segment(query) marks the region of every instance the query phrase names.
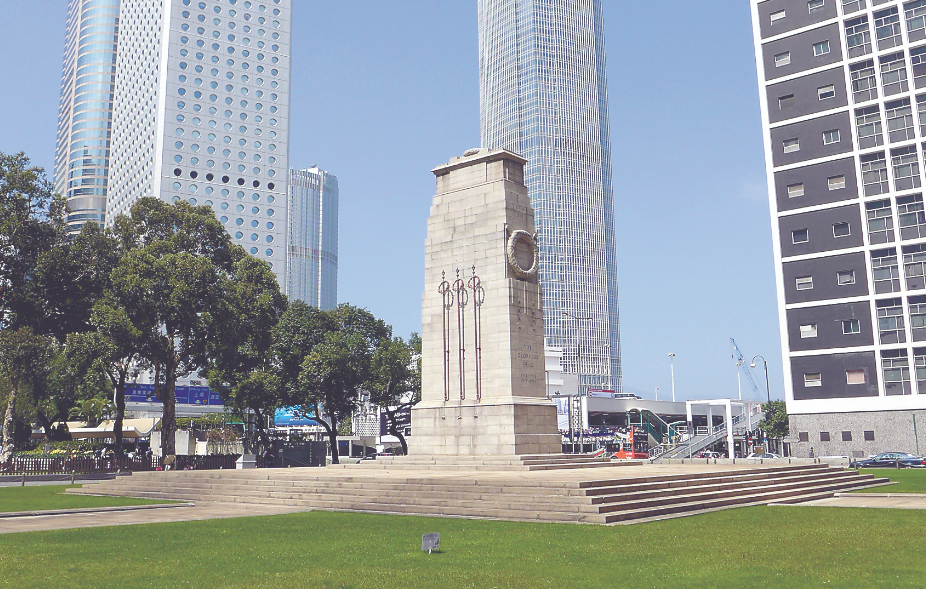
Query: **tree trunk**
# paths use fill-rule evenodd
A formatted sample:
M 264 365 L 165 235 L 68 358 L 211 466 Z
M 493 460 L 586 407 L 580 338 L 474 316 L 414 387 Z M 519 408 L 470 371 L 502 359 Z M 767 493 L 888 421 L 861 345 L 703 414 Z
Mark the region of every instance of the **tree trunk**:
M 407 442 L 403 434 L 398 429 L 396 425 L 395 412 L 386 411 L 386 415 L 389 422 L 389 430 L 391 434 L 399 439 L 402 447 L 403 455 L 408 455 L 408 449 Z
M 18 383 L 11 379 L 11 388 L 7 406 L 3 423 L 2 440 L 0 443 L 0 463 L 5 462 L 10 459 L 13 451 L 14 436 L 13 433 L 13 413 L 18 391 Z
M 327 431 L 331 448 L 332 464 L 339 464 L 339 453 L 337 437 L 338 437 L 337 422 L 333 414 L 330 418 L 331 422 L 330 426 L 320 419 L 319 421 Z
M 38 408 L 36 415 L 44 430 L 47 442 L 52 441 L 52 433 L 53 421 L 49 418 L 45 412 Z
M 117 458 L 123 457 L 123 425 L 125 410 L 125 395 L 126 377 L 125 373 L 120 373 L 119 380 L 116 386 L 116 414 L 114 422 L 115 453 Z
M 175 395 L 176 377 L 169 372 L 165 380 L 162 399 L 163 407 L 161 426 L 161 448 L 163 457 L 175 455 L 176 449 L 175 442 L 176 428 L 176 400 Z

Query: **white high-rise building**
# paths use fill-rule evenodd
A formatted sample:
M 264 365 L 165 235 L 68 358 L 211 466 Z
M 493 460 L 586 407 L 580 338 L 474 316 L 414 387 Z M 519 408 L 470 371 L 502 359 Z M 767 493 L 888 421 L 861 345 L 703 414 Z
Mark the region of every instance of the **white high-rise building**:
M 234 239 L 251 253 L 271 263 L 281 285 L 285 284 L 291 21 L 292 0 L 122 0 L 113 115 L 112 151 L 106 221 L 128 211 L 139 198 L 152 196 L 168 202 L 186 201 L 196 205 L 211 205 Z
M 530 0 L 479 0 L 479 26 L 481 129 L 483 147 L 508 149 L 526 157 L 525 176 L 539 234 L 540 259 L 539 274 L 543 290 L 544 326 L 547 345 L 563 348 L 563 372 L 581 375 L 581 385 L 621 389 L 621 372 L 617 275 L 602 0 Z
M 106 207 L 108 170 L 110 162 L 110 135 L 112 127 L 112 106 L 115 77 L 120 0 L 70 0 L 68 6 L 68 19 L 63 66 L 54 174 L 55 192 L 66 197 L 69 210 L 67 220 L 71 232 L 78 233 L 87 221 L 103 224 Z
M 334 309 L 337 305 L 338 225 L 338 183 L 336 177 L 315 166 L 304 170 L 290 170 L 287 216 L 288 221 L 286 293 L 291 300 L 302 300 L 323 310 Z

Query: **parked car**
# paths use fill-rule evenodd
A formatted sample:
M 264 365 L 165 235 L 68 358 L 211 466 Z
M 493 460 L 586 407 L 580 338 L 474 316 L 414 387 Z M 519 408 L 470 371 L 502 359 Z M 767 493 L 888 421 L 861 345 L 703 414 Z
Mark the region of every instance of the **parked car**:
M 699 458 L 715 459 L 724 457 L 724 455 L 719 452 L 711 451 L 703 451 L 698 454 Z
M 865 460 L 861 460 L 856 463 L 859 468 L 886 467 L 894 467 L 898 465 L 904 468 L 921 468 L 926 467 L 926 459 L 912 454 L 900 452 L 889 452 L 879 454 L 871 458 Z
M 778 459 L 781 457 L 776 454 L 772 453 L 767 453 L 761 454 L 751 453 L 745 458 L 750 459 Z

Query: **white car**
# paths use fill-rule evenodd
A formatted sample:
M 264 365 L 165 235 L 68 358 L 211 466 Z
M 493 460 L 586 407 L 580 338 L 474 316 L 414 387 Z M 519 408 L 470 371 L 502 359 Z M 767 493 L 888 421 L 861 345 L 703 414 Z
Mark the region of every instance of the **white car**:
M 751 453 L 745 458 L 750 459 L 780 459 L 779 455 L 772 453 L 767 453 L 761 454 Z

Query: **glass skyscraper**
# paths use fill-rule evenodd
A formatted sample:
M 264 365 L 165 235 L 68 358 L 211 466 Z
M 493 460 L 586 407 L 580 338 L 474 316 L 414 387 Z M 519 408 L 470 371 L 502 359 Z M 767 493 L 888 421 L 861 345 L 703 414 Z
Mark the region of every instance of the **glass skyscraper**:
M 69 5 L 58 122 L 54 178 L 55 191 L 67 198 L 69 212 L 67 222 L 72 232 L 79 232 L 87 221 L 104 222 L 107 195 L 112 123 L 112 107 L 115 79 L 120 0 L 70 0 Z
M 583 385 L 621 389 L 621 374 L 617 274 L 609 136 L 609 124 L 602 7 L 600 0 L 479 0 L 480 97 L 482 146 L 490 148 L 506 148 L 528 158 L 525 174 L 539 235 L 541 284 L 543 289 L 544 323 L 547 344 L 564 348 L 563 365 L 566 373 L 580 373 Z
M 290 169 L 289 174 L 287 257 L 287 269 L 285 291 L 290 299 L 304 301 L 323 310 L 329 310 L 337 307 L 338 225 L 338 182 L 336 177 L 316 167 L 302 170 Z

